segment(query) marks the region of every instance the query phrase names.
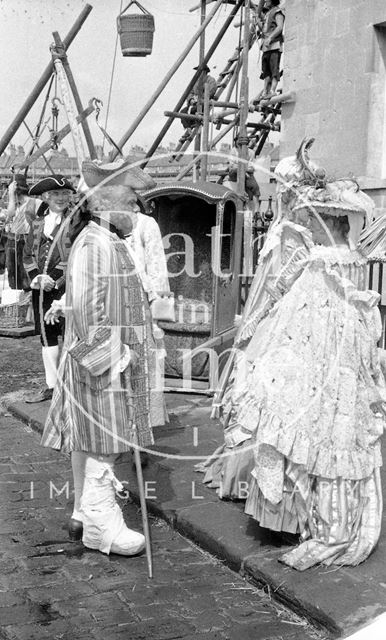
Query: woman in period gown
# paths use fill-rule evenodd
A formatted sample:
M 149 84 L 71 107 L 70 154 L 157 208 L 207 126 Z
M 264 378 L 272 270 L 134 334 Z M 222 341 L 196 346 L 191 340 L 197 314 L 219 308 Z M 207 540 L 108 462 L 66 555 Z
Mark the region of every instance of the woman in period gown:
M 346 565 L 356 565 L 367 558 L 379 539 L 382 511 L 382 495 L 380 481 L 381 452 L 380 441 L 384 425 L 385 388 L 377 346 L 382 331 L 378 306 L 379 294 L 367 289 L 368 276 L 366 260 L 356 247 L 366 214 L 367 197 L 359 192 L 354 183 L 347 180 L 327 183 L 324 188 L 299 187 L 299 202 L 293 211 L 308 214 L 314 245 L 301 273 L 290 289 L 271 310 L 265 330 L 254 335 L 247 348 L 249 371 L 245 381 L 243 401 L 237 414 L 238 421 L 252 436 L 254 462 L 245 511 L 263 526 L 272 530 L 301 534 L 301 545 L 283 555 L 281 561 L 301 571 L 318 563 Z
M 275 231 L 276 239 L 256 273 L 249 304 L 245 310 L 236 341 L 244 334 L 245 340 L 237 350 L 215 401 L 224 425 L 224 443 L 203 466 L 206 470 L 205 480 L 217 488 L 222 497 L 247 497 L 246 512 L 267 529 L 301 534 L 301 544 L 283 556 L 282 561 L 301 570 L 318 563 L 357 564 L 363 561 L 375 546 L 379 536 L 382 511 L 380 438 L 383 431 L 385 388 L 377 346 L 381 331 L 377 292 L 367 290 L 368 276 L 366 258 L 356 249 L 360 234 L 373 209 L 373 203 L 352 180 L 326 181 L 321 171 L 312 170 L 290 186 L 297 191 L 288 209 L 292 218 L 309 227 L 295 230 L 290 221 L 281 221 Z M 295 245 L 286 257 L 288 225 Z M 300 260 L 291 259 L 297 252 L 300 246 Z M 273 258 L 279 244 L 279 262 Z M 240 479 L 244 484 L 239 495 Z
M 255 334 L 260 335 L 263 330 L 270 310 L 276 302 L 290 287 L 303 268 L 303 263 L 312 245 L 311 235 L 302 223 L 302 216 L 295 217 L 291 211 L 296 199 L 296 189 L 299 181 L 312 177 L 316 167 L 308 158 L 308 151 L 314 140 L 313 138 L 304 138 L 295 156 L 283 159 L 276 168 L 278 204 L 276 215 L 268 231 L 241 320 L 229 359 L 219 382 L 219 386 L 214 398 L 212 417 L 220 419 L 224 428 L 224 443 L 205 461 L 196 465 L 196 470 L 205 474 L 203 481 L 210 487 L 216 489 L 220 497 L 226 499 L 245 499 L 246 491 L 254 461 L 251 440 L 252 435 L 238 420 L 238 412 L 244 398 L 245 380 L 248 370 L 246 353 L 250 340 Z

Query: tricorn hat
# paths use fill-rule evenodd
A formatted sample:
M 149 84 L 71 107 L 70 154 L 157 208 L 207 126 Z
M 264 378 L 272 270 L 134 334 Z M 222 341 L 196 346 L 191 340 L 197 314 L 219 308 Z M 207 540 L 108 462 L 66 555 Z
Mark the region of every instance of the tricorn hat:
M 130 161 L 127 159 L 104 164 L 99 164 L 95 161 L 87 160 L 82 163 L 82 174 L 87 187 L 92 188 L 102 183 L 107 186 L 114 186 L 118 185 L 130 187 L 133 191 L 149 189 L 156 186 L 155 181 L 139 167 L 130 165 Z
M 29 193 L 30 196 L 38 196 L 44 193 L 49 191 L 66 190 L 76 191 L 72 184 L 61 174 L 52 174 L 41 179 L 34 185 L 30 188 Z

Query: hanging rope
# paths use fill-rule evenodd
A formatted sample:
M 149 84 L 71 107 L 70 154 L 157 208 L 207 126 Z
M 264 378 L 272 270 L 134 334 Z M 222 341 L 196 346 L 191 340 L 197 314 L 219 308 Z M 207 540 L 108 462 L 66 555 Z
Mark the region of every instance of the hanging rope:
M 76 119 L 76 113 L 72 97 L 70 92 L 67 78 L 61 61 L 59 57 L 54 59 L 54 63 L 63 103 L 71 130 L 72 137 L 75 149 L 79 171 L 81 173 L 82 162 L 84 161 L 86 156 L 80 131 L 80 125 Z
M 39 145 L 39 137 L 33 136 L 33 134 L 31 130 L 25 120 L 23 122 L 33 141 L 33 145 L 32 150 L 34 146 L 38 147 Z M 43 153 L 43 159 L 45 162 L 50 172 L 50 173 L 54 174 L 55 172 L 49 162 L 45 155 Z M 25 169 L 25 176 L 27 176 L 27 172 L 28 172 L 29 167 L 28 165 Z M 28 157 L 32 154 L 31 153 L 26 156 Z M 44 128 L 43 127 L 42 134 L 44 130 Z
M 53 73 L 50 80 L 48 88 L 43 105 L 42 109 L 37 126 L 36 127 L 35 134 L 31 132 L 32 145 L 30 150 L 27 155 L 27 157 L 31 156 L 35 149 L 38 145 L 40 137 L 45 127 L 45 125 L 42 130 L 42 124 L 48 102 L 52 86 L 55 78 L 55 74 Z M 25 127 L 29 130 L 29 129 L 24 120 Z M 28 171 L 28 166 L 25 171 L 26 175 Z
M 116 61 L 118 45 L 119 35 L 118 30 L 116 34 L 114 53 L 112 68 L 110 76 L 110 81 L 107 106 L 104 126 L 104 130 L 107 129 L 110 107 L 112 92 L 113 82 L 114 78 Z M 120 5 L 119 14 L 122 12 L 123 0 L 121 0 Z M 105 135 L 102 144 L 102 153 L 104 153 Z
M 112 146 L 117 150 L 118 154 L 122 157 L 124 157 L 123 153 L 120 147 L 115 142 L 107 132 L 101 125 L 99 122 L 99 117 L 101 108 L 99 107 L 103 105 L 103 104 L 101 100 L 94 98 L 93 101 L 95 106 L 96 118 L 96 123 L 103 135 L 105 141 L 105 138 L 110 144 Z

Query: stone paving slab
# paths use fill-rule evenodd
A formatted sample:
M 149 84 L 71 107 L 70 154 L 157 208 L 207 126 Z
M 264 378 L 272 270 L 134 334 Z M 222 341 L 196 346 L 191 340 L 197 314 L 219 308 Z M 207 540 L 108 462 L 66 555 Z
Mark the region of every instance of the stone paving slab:
M 202 485 L 202 476 L 194 471 L 194 465 L 200 457 L 210 454 L 221 442 L 221 429 L 210 418 L 210 398 L 177 394 L 165 394 L 171 420 L 170 424 L 155 431 L 156 451 L 143 471 L 148 490 L 148 511 L 164 518 L 179 531 L 227 563 L 234 569 L 252 578 L 258 585 L 263 586 L 276 598 L 284 602 L 295 611 L 322 625 L 334 635 L 347 634 L 386 610 L 386 529 L 385 522 L 378 547 L 369 559 L 358 567 L 335 568 L 317 567 L 300 573 L 280 563 L 279 558 L 294 540 L 289 536 L 285 538 L 261 528 L 243 512 L 243 503 L 220 501 L 215 491 Z M 21 402 L 8 405 L 8 410 L 31 424 L 33 428 L 41 429 L 49 403 L 34 406 L 33 410 Z M 119 477 L 128 479 L 132 494 L 137 498 L 136 480 L 131 456 L 123 456 L 119 468 Z M 386 478 L 383 470 L 383 487 L 386 491 Z
M 71 474 L 68 456 L 40 447 L 38 435 L 26 425 L 0 412 L 0 451 L 10 462 L 10 468 L 0 480 L 1 502 L 1 522 L 4 532 L 0 534 L 0 640 L 9 640 L 188 640 L 205 638 L 209 640 L 257 640 L 326 640 L 326 634 L 319 632 L 284 608 L 276 605 L 265 595 L 220 562 L 191 543 L 161 521 L 150 516 L 154 571 L 152 581 L 147 576 L 145 554 L 130 558 L 113 555 L 109 556 L 85 548 L 81 543 L 71 543 L 65 530 L 72 507 L 72 482 L 66 490 L 49 495 L 53 476 L 58 489 L 65 487 Z M 39 498 L 25 489 L 25 478 L 30 476 L 26 460 L 39 469 Z M 125 520 L 135 529 L 141 529 L 140 511 L 134 502 L 124 505 Z M 2 491 L 11 485 L 15 488 L 20 480 L 22 491 Z

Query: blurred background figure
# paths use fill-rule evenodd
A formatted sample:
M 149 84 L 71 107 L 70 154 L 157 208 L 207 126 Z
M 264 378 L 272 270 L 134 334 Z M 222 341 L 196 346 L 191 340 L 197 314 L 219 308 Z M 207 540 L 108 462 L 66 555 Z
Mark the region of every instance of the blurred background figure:
M 5 251 L 6 266 L 8 275 L 8 281 L 10 289 L 20 289 L 29 290 L 29 279 L 23 265 L 23 252 L 26 238 L 29 232 L 32 220 L 35 219 L 37 211 L 41 203 L 41 200 L 29 197 L 28 194 L 29 188 L 25 176 L 17 173 L 9 185 L 8 190 L 8 206 L 6 214 L 6 231 L 7 239 Z
M 200 81 L 204 89 L 205 82 L 209 84 L 209 98 L 213 99 L 217 89 L 217 82 L 215 78 L 210 75 L 210 68 L 206 65 L 203 70 L 201 76 L 195 84 L 187 99 L 187 103 L 185 107 L 181 109 L 181 113 L 186 113 L 194 116 L 197 112 L 197 107 L 199 99 Z M 182 118 L 181 123 L 185 130 L 185 136 L 188 137 L 191 133 L 191 131 L 194 126 L 195 122 L 188 118 Z M 198 65 L 193 69 L 198 71 Z

